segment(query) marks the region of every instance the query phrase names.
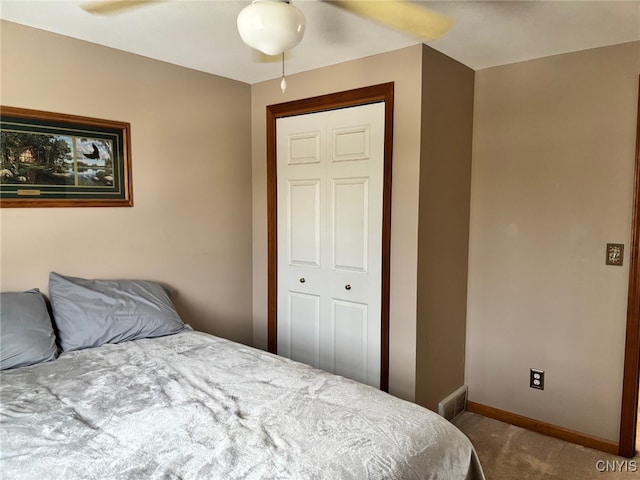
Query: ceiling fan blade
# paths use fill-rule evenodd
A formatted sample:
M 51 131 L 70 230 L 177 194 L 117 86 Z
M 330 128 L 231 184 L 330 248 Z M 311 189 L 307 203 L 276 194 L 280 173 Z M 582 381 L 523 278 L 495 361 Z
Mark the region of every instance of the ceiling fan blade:
M 432 40 L 439 38 L 449 30 L 452 24 L 451 20 L 447 16 L 405 0 L 366 0 L 362 1 L 344 0 L 326 0 L 329 4 L 377 22 L 421 39 Z
M 91 14 L 100 15 L 110 15 L 119 13 L 130 9 L 148 4 L 161 2 L 166 0 L 105 0 L 103 1 L 95 1 L 86 3 L 80 6 L 81 8 Z

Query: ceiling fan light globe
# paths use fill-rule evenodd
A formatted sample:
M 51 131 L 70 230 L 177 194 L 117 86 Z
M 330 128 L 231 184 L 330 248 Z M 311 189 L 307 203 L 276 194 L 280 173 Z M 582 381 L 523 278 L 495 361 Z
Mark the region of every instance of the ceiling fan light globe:
M 302 39 L 305 29 L 305 18 L 300 10 L 284 1 L 278 0 L 255 0 L 252 4 L 244 8 L 239 14 L 237 20 L 238 31 L 243 41 L 248 45 L 268 55 L 276 55 L 295 47 Z

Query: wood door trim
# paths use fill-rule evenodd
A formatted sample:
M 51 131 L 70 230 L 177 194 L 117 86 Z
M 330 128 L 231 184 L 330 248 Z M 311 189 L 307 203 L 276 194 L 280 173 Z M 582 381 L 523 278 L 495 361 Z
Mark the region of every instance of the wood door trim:
M 621 421 L 618 455 L 631 458 L 635 453 L 636 433 L 640 369 L 640 217 L 640 80 L 639 82 L 638 109 L 636 148 L 634 199 L 633 208 L 628 299 L 623 382 Z
M 285 117 L 381 102 L 385 101 L 384 166 L 382 228 L 382 277 L 381 320 L 381 368 L 380 389 L 388 392 L 389 360 L 389 307 L 390 285 L 390 244 L 391 222 L 391 168 L 393 144 L 393 115 L 394 83 L 390 82 L 331 94 L 266 106 L 267 124 L 267 209 L 268 225 L 267 229 L 268 241 L 268 350 L 273 353 L 277 353 L 277 189 L 276 166 L 276 119 Z

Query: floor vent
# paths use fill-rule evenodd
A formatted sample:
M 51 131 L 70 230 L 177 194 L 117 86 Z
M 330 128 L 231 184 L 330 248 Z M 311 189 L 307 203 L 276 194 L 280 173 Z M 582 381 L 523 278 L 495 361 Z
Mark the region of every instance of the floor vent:
M 448 420 L 452 420 L 465 410 L 467 401 L 468 387 L 464 385 L 438 403 L 438 414 Z

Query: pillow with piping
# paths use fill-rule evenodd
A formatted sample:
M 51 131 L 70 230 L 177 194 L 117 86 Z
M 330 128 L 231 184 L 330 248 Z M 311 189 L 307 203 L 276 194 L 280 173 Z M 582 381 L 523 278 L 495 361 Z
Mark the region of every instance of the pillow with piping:
M 70 351 L 99 346 L 108 343 L 119 343 L 144 338 L 150 338 L 169 335 L 191 330 L 190 326 L 184 324 L 177 312 L 165 287 L 157 282 L 137 280 L 111 280 L 89 279 L 63 276 L 51 271 L 49 278 L 49 296 L 60 345 L 63 351 Z
M 52 360 L 56 358 L 58 354 L 56 339 L 45 299 L 38 289 L 34 289 L 24 292 L 0 292 L 0 370 L 22 367 Z

